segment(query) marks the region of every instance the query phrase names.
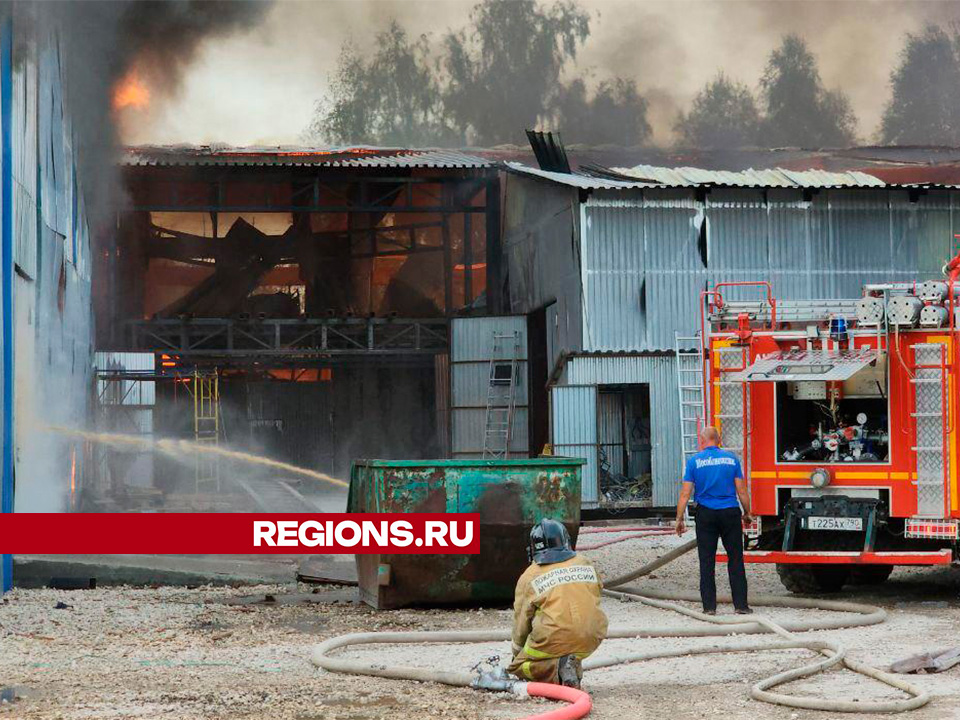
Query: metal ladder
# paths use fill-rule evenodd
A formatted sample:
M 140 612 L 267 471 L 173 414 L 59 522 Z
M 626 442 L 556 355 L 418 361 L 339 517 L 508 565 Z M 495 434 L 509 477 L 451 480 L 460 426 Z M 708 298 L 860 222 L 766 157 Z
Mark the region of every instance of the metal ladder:
M 675 333 L 675 344 L 679 410 L 682 457 L 681 474 L 688 459 L 699 450 L 698 432 L 705 422 L 703 414 L 704 406 L 704 391 L 703 382 L 704 360 L 701 338 L 699 334 L 692 336 L 685 336 Z M 694 351 L 683 349 L 692 345 L 696 347 Z
M 482 459 L 505 459 L 509 457 L 515 401 L 515 394 L 520 351 L 520 333 L 515 331 L 511 333 L 493 332 L 489 371 L 483 452 Z
M 914 376 L 910 381 L 913 387 L 913 403 L 912 416 L 915 422 L 915 444 L 913 448 L 916 454 L 917 517 L 938 519 L 948 517 L 949 496 L 947 491 L 950 455 L 947 436 L 949 399 L 947 390 L 948 380 L 946 368 L 946 345 L 939 343 L 916 343 L 911 346 L 914 356 Z
M 718 405 L 714 410 L 714 416 L 720 429 L 723 446 L 737 455 L 743 465 L 744 472 L 749 473 L 747 450 L 748 437 L 747 420 L 749 413 L 749 398 L 744 381 L 732 381 L 724 379 L 728 374 L 744 370 L 749 363 L 746 348 L 739 346 L 714 348 L 717 360 L 715 367 L 717 371 L 713 384 L 717 391 Z
M 194 430 L 196 443 L 216 446 L 219 444 L 220 428 L 219 378 L 217 372 L 205 373 L 195 369 L 193 379 Z M 220 466 L 218 457 L 201 453 L 195 453 L 195 469 L 196 493 L 200 492 L 202 487 L 213 485 L 216 491 L 220 491 Z

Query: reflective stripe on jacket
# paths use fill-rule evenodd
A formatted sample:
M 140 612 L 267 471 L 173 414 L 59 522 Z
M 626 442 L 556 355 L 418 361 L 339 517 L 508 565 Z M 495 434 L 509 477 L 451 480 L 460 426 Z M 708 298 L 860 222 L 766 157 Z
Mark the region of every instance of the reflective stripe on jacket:
M 600 606 L 602 584 L 593 564 L 578 554 L 566 561 L 541 566 L 534 563 L 520 577 L 516 589 L 514 612 L 515 621 L 512 636 L 514 657 L 522 650 L 531 658 L 559 657 L 568 654 L 586 655 L 594 651 L 606 635 L 608 621 Z

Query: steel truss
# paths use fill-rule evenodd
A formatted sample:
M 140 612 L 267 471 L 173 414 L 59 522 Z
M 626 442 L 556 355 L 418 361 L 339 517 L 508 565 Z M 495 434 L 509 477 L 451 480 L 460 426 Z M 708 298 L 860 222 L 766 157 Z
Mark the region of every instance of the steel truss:
M 339 318 L 323 319 L 267 319 L 256 321 L 211 318 L 186 320 L 164 319 L 134 321 L 130 323 L 131 350 L 174 354 L 181 357 L 196 356 L 213 356 L 238 357 L 249 356 L 276 357 L 294 353 L 301 357 L 365 355 L 415 355 L 434 354 L 447 351 L 449 340 L 448 322 L 444 319 Z

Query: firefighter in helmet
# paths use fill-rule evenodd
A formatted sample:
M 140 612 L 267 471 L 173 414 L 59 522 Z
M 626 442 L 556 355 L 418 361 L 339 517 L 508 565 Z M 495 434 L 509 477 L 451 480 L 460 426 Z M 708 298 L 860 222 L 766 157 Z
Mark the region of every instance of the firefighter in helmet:
M 512 639 L 513 660 L 508 668 L 509 672 L 524 680 L 552 683 L 579 688 L 582 677 L 581 660 L 595 651 L 605 636 L 608 625 L 607 617 L 600 608 L 601 585 L 595 566 L 572 549 L 569 534 L 562 523 L 551 519 L 544 519 L 532 528 L 527 555 L 532 563 L 520 578 L 516 587 Z

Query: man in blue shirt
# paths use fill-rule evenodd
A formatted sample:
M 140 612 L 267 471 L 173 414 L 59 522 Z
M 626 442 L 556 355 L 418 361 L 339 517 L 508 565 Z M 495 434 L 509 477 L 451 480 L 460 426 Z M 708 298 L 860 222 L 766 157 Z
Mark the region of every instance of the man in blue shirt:
M 751 614 L 747 598 L 747 583 L 744 565 L 742 527 L 751 522 L 750 500 L 739 459 L 732 453 L 720 447 L 720 435 L 716 427 L 705 427 L 699 432 L 700 451 L 687 461 L 676 515 L 676 529 L 678 536 L 685 532 L 684 513 L 692 493 L 697 506 L 695 516 L 700 572 L 700 590 L 704 613 L 711 615 L 716 614 L 717 599 L 716 594 L 715 567 L 718 538 L 722 542 L 728 557 L 728 575 L 736 614 Z

